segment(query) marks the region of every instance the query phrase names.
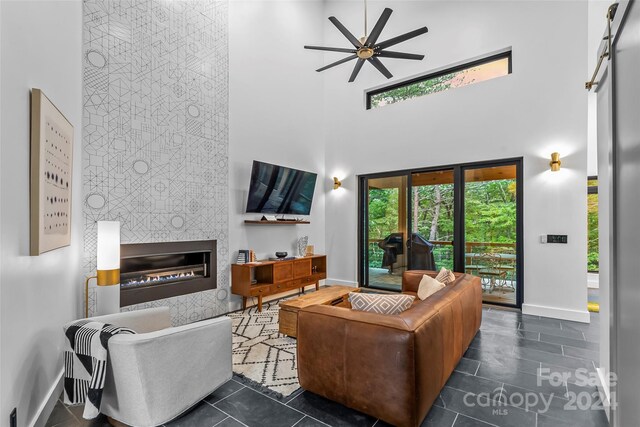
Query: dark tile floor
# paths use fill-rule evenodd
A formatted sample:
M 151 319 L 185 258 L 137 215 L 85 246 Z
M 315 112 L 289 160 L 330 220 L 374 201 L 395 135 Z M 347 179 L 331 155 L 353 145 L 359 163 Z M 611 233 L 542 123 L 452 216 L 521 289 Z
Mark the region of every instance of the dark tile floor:
M 524 315 L 516 311 L 485 307 L 481 329 L 448 381 L 422 425 L 443 427 L 490 426 L 542 427 L 551 426 L 608 426 L 606 415 L 601 408 L 596 387 L 583 381 L 584 377 L 594 376 L 598 355 L 598 314 L 592 314 L 590 325 Z M 318 426 L 366 426 L 387 427 L 386 423 L 308 392 L 300 391 L 280 402 L 232 379 L 179 419 L 169 423 L 166 427 L 261 426 L 303 427 Z M 82 419 L 82 407 L 66 407 L 59 401 L 46 426 L 104 426 L 109 425 L 103 417 L 90 422 Z

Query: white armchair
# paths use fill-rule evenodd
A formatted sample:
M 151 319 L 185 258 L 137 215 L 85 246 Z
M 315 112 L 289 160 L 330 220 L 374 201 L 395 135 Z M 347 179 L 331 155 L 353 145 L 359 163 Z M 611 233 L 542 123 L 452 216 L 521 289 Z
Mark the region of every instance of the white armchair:
M 179 416 L 227 381 L 232 378 L 232 345 L 231 318 L 221 317 L 177 327 L 171 327 L 169 308 L 162 307 L 95 317 L 93 320 L 133 329 L 137 333 L 116 335 L 109 340 L 109 361 L 100 411 L 119 422 L 134 426 L 146 427 L 161 425 Z

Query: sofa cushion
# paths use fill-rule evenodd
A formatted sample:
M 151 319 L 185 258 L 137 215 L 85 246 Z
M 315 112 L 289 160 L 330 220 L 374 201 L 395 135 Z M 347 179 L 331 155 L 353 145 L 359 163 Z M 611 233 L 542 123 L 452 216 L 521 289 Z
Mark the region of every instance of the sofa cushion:
M 354 292 L 350 292 L 349 295 L 349 300 L 353 310 L 371 312 L 381 314 L 393 315 L 401 313 L 411 307 L 415 297 L 408 295 L 388 295 Z
M 442 283 L 447 284 L 452 282 L 455 280 L 455 276 L 453 272 L 443 267 L 435 278 L 435 280 L 436 280 Z
M 446 285 L 443 283 L 428 275 L 424 275 L 420 283 L 418 288 L 417 295 L 420 300 L 424 300 L 430 296 L 444 288 Z

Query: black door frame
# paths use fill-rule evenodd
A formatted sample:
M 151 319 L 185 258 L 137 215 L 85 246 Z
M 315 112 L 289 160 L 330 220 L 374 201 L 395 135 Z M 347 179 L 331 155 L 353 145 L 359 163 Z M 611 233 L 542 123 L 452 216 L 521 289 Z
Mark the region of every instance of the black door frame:
M 366 250 L 368 243 L 368 231 L 365 221 L 368 216 L 368 207 L 367 200 L 369 179 L 397 176 L 407 176 L 407 194 L 406 198 L 407 228 L 412 229 L 412 217 L 411 213 L 412 201 L 412 195 L 410 190 L 412 183 L 412 174 L 448 170 L 453 170 L 454 176 L 454 236 L 453 240 L 454 260 L 454 270 L 463 271 L 465 263 L 465 252 L 464 245 L 456 244 L 456 242 L 464 242 L 465 231 L 464 224 L 464 193 L 465 187 L 464 174 L 465 170 L 500 166 L 515 165 L 516 171 L 516 305 L 495 302 L 490 304 L 521 308 L 523 302 L 524 288 L 523 203 L 523 157 L 517 157 L 490 161 L 481 161 L 446 165 L 358 175 L 358 284 L 362 287 L 369 287 Z M 411 250 L 407 249 L 408 264 L 410 264 Z

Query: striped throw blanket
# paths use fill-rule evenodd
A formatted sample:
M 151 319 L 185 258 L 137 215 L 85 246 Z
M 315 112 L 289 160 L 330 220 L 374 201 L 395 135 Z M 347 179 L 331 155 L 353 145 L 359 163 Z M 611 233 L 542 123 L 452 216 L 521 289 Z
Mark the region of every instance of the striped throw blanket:
M 66 404 L 78 404 L 85 403 L 83 415 L 85 419 L 95 418 L 99 413 L 106 372 L 108 349 L 108 340 L 113 336 L 120 333 L 135 334 L 133 330 L 90 320 L 82 320 L 72 324 L 65 329 L 64 368 L 64 400 Z

